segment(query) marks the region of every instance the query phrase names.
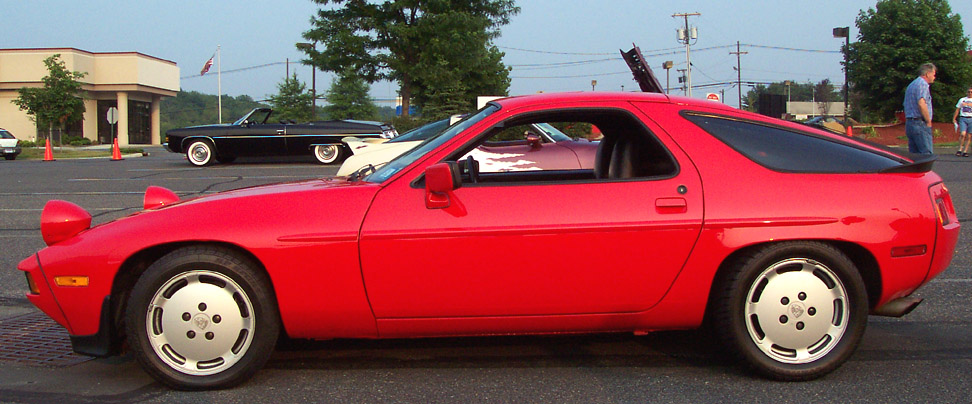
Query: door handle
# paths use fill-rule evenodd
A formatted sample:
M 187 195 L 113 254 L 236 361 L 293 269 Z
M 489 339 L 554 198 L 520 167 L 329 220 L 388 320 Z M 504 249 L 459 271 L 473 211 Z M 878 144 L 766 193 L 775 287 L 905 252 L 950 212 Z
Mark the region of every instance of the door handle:
M 281 129 L 279 129 L 275 131 L 277 132 L 275 133 L 279 134 L 283 134 L 285 131 Z
M 668 213 L 678 213 L 686 211 L 687 207 L 687 201 L 683 198 L 657 198 L 655 204 L 657 210 L 661 212 Z

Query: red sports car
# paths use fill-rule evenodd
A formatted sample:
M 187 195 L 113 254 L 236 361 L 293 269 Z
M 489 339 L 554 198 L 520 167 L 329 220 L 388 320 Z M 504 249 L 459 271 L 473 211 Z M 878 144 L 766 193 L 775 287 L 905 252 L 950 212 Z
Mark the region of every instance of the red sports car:
M 49 201 L 41 217 L 41 230 L 48 247 L 18 264 L 27 277 L 30 300 L 69 331 L 75 351 L 93 355 L 113 355 L 125 338 L 147 372 L 170 386 L 189 389 L 226 387 L 247 379 L 267 361 L 281 332 L 292 338 L 388 338 L 514 334 L 584 333 L 696 328 L 708 323 L 729 349 L 758 373 L 780 380 L 807 380 L 831 372 L 850 356 L 864 333 L 868 314 L 903 316 L 920 302 L 909 295 L 948 267 L 961 229 L 947 188 L 932 170 L 932 159 L 919 159 L 831 133 L 738 110 L 713 102 L 643 93 L 539 94 L 498 100 L 376 170 L 362 170 L 350 176 L 247 188 L 181 201 L 168 189 L 149 187 L 142 212 L 92 228 L 86 211 L 66 201 Z M 473 150 L 513 127 L 544 122 L 566 127 L 596 126 L 604 134 L 590 160 L 573 169 L 541 167 L 527 171 L 479 170 Z

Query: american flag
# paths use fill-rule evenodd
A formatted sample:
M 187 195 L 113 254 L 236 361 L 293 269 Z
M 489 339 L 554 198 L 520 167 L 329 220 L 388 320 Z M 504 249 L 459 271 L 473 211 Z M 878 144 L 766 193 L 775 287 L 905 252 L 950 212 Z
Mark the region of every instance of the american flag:
M 215 53 L 204 65 L 200 73 L 201 76 L 208 72 L 212 66 L 215 55 Z

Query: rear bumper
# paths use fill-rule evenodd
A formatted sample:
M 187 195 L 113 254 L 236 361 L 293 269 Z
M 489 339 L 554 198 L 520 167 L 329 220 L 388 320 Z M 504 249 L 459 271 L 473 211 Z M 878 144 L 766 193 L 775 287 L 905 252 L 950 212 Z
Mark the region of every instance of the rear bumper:
M 13 147 L 4 147 L 0 148 L 0 153 L 2 153 L 4 157 L 12 156 L 14 157 L 20 154 L 21 154 L 22 150 L 21 146 L 17 146 Z

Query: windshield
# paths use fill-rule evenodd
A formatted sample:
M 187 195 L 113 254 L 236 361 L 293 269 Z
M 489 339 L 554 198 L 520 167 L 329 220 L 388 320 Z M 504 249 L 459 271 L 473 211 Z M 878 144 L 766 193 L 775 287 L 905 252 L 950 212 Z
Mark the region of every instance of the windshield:
M 449 126 L 449 119 L 447 118 L 424 125 L 409 131 L 387 142 L 388 143 L 396 143 L 414 141 L 420 141 L 425 140 L 437 134 Z
M 468 116 L 461 121 L 449 127 L 437 135 L 426 140 L 409 151 L 395 158 L 363 180 L 368 182 L 379 183 L 383 182 L 428 153 L 436 149 L 463 131 L 472 126 L 499 109 L 499 105 L 489 104 L 475 114 Z
M 544 131 L 552 140 L 554 142 L 568 141 L 572 140 L 569 136 L 565 135 L 565 134 L 548 123 L 540 123 L 535 125 L 539 129 Z
M 236 126 L 239 126 L 245 123 L 249 123 L 262 124 L 266 122 L 272 112 L 272 109 L 266 109 L 258 108 L 253 110 L 249 114 L 245 115 L 232 124 Z

